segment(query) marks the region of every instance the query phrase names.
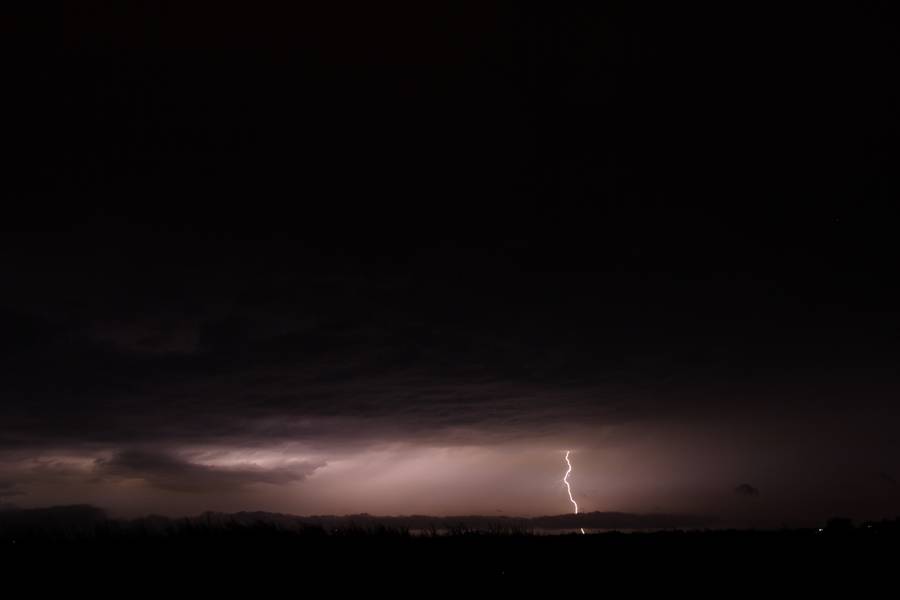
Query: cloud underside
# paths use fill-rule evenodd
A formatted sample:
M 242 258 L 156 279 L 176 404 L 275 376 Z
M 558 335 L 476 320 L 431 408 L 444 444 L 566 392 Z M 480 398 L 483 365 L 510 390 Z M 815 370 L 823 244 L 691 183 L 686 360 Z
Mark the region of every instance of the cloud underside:
M 7 498 L 24 494 L 24 492 L 18 488 L 17 482 L 12 481 L 0 480 L 0 500 Z
M 507 437 L 541 433 L 565 423 L 622 422 L 642 410 L 627 384 L 636 372 L 644 382 L 661 374 L 633 361 L 627 365 L 620 358 L 628 339 L 615 316 L 594 316 L 553 328 L 531 320 L 546 309 L 540 302 L 523 313 L 510 310 L 509 300 L 530 298 L 532 281 L 525 279 L 494 284 L 490 295 L 480 278 L 471 285 L 390 270 L 375 276 L 367 269 L 352 269 L 312 256 L 302 265 L 293 257 L 285 264 L 267 264 L 263 270 L 243 256 L 204 265 L 202 279 L 177 256 L 163 273 L 143 272 L 127 264 L 112 277 L 105 270 L 86 283 L 83 263 L 64 269 L 58 261 L 44 267 L 55 276 L 18 282 L 11 273 L 9 287 L 18 294 L 0 301 L 0 327 L 6 332 L 0 346 L 11 357 L 1 368 L 0 451 L 86 444 L 111 448 L 133 445 L 262 444 L 301 440 L 336 442 L 389 439 L 451 438 L 474 430 L 479 435 Z
M 562 425 L 590 422 L 612 424 L 631 418 L 642 409 L 622 386 L 573 377 L 559 360 L 526 350 L 504 352 L 474 334 L 467 340 L 434 340 L 434 344 L 475 346 L 474 350 L 423 351 L 406 337 L 387 331 L 312 329 L 303 333 L 248 332 L 249 325 L 209 324 L 196 346 L 153 346 L 152 351 L 135 351 L 137 341 L 104 331 L 101 338 L 91 330 L 65 351 L 40 349 L 40 358 L 47 366 L 12 372 L 4 383 L 10 401 L 1 407 L 0 451 L 41 447 L 213 444 L 255 445 L 304 440 L 314 443 L 441 439 L 448 442 L 470 434 L 486 439 L 547 433 Z M 178 339 L 192 337 L 189 332 L 178 330 Z
M 253 464 L 242 464 L 226 466 L 215 466 L 195 463 L 167 453 L 127 450 L 119 453 L 109 459 L 96 459 L 93 474 L 103 480 L 122 480 L 133 479 L 140 480 L 152 487 L 171 491 L 200 493 L 233 491 L 252 484 L 285 485 L 302 481 L 325 463 L 294 461 L 284 466 L 266 468 Z

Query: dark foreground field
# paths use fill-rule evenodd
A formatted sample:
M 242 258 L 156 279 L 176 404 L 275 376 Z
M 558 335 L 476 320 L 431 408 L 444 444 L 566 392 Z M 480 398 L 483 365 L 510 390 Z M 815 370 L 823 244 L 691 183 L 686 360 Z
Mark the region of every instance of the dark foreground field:
M 892 594 L 896 591 L 900 542 L 900 521 L 887 521 L 853 526 L 847 521 L 835 521 L 822 529 L 762 531 L 715 530 L 543 535 L 512 529 L 419 532 L 381 527 L 329 529 L 318 526 L 289 529 L 270 522 L 243 522 L 229 520 L 168 522 L 163 528 L 148 521 L 137 524 L 100 520 L 87 527 L 69 527 L 59 523 L 7 523 L 0 531 L 3 582 L 25 581 L 32 592 L 61 587 L 73 593 L 110 591 L 127 596 L 138 592 L 180 593 L 190 589 L 209 593 L 240 592 L 262 597 L 286 593 L 302 595 L 316 589 L 337 593 L 353 589 L 394 589 L 431 594 L 447 587 L 480 589 L 484 583 L 518 588 L 550 584 L 571 591 L 689 594 L 724 596 L 748 593 L 774 594 L 789 591 L 807 595 L 837 591 L 858 595 L 880 588 Z

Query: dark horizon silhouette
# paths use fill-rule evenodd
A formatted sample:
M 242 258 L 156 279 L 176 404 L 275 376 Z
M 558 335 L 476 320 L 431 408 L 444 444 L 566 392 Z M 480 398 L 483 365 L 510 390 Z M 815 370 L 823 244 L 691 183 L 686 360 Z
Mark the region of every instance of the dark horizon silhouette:
M 207 527 L 215 529 L 226 529 L 232 527 L 269 527 L 288 532 L 301 532 L 312 529 L 327 532 L 370 532 L 387 531 L 399 533 L 457 532 L 511 534 L 573 533 L 585 529 L 590 533 L 648 533 L 668 531 L 689 531 L 710 533 L 732 531 L 807 531 L 839 533 L 860 529 L 897 532 L 900 516 L 861 521 L 845 516 L 833 516 L 821 522 L 811 520 L 801 526 L 759 527 L 755 525 L 728 523 L 714 516 L 678 514 L 638 514 L 596 511 L 587 513 L 522 517 L 499 515 L 373 515 L 366 513 L 342 515 L 300 515 L 247 510 L 231 513 L 211 511 L 175 517 L 152 514 L 128 518 L 111 516 L 105 509 L 90 505 L 66 505 L 35 508 L 20 508 L 13 505 L 0 505 L 0 537 L 7 539 L 37 535 L 53 539 L 61 535 L 75 534 L 90 537 L 99 529 L 120 528 L 123 533 L 138 531 L 155 535 L 164 535 L 186 527 Z
M 367 529 L 382 527 L 400 530 L 417 530 L 458 528 L 478 530 L 502 529 L 527 531 L 534 530 L 571 530 L 580 527 L 603 530 L 708 529 L 720 524 L 715 517 L 692 515 L 658 514 L 635 514 L 611 512 L 599 512 L 524 517 L 489 515 L 456 515 L 444 516 L 422 515 L 371 515 L 367 513 L 348 515 L 300 515 L 253 511 L 242 511 L 235 513 L 220 513 L 208 510 L 200 514 L 171 517 L 153 514 L 130 518 L 112 517 L 104 509 L 89 505 L 72 505 L 24 509 L 13 506 L 0 506 L 0 535 L 6 534 L 5 529 L 31 524 L 50 530 L 72 528 L 79 529 L 109 522 L 162 528 L 180 523 L 199 523 L 222 526 L 229 523 L 246 524 L 263 523 L 295 529 L 310 526 L 318 526 L 327 529 L 357 527 Z
M 86 573 L 96 574 L 94 593 L 117 590 L 130 582 L 143 581 L 145 591 L 163 589 L 176 583 L 181 591 L 278 591 L 297 584 L 283 575 L 298 572 L 345 589 L 376 590 L 401 578 L 405 585 L 441 585 L 450 590 L 490 584 L 507 590 L 538 583 L 565 582 L 572 591 L 592 587 L 578 576 L 603 565 L 606 590 L 666 593 L 688 572 L 697 593 L 713 595 L 732 584 L 760 594 L 773 586 L 819 593 L 841 589 L 871 592 L 888 582 L 900 535 L 900 518 L 855 524 L 850 518 L 832 518 L 820 528 L 764 530 L 706 529 L 664 529 L 625 533 L 618 531 L 579 533 L 576 529 L 554 535 L 517 522 L 448 522 L 443 528 L 432 522 L 383 521 L 356 514 L 347 520 L 250 513 L 227 515 L 211 513 L 183 520 L 152 517 L 128 521 L 110 520 L 95 507 L 75 506 L 40 510 L 0 512 L 0 558 L 19 575 L 39 577 L 50 568 L 57 577 L 47 581 L 51 586 Z

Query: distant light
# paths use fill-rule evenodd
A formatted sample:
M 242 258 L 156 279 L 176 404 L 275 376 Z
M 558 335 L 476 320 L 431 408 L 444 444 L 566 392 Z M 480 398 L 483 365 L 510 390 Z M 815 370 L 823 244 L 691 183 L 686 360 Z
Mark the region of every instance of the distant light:
M 822 532 L 824 531 L 823 528 L 818 528 L 818 532 Z

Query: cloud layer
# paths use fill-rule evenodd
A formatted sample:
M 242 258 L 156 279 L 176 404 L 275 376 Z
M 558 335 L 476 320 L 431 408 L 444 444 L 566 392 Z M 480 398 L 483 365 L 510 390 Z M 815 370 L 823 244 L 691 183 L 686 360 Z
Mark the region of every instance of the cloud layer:
M 253 484 L 285 485 L 302 481 L 316 470 L 325 465 L 294 461 L 285 466 L 266 468 L 253 464 L 241 464 L 226 466 L 215 466 L 196 463 L 163 453 L 128 450 L 118 453 L 109 459 L 97 459 L 93 473 L 104 479 L 139 479 L 156 488 L 181 492 L 228 492 Z

